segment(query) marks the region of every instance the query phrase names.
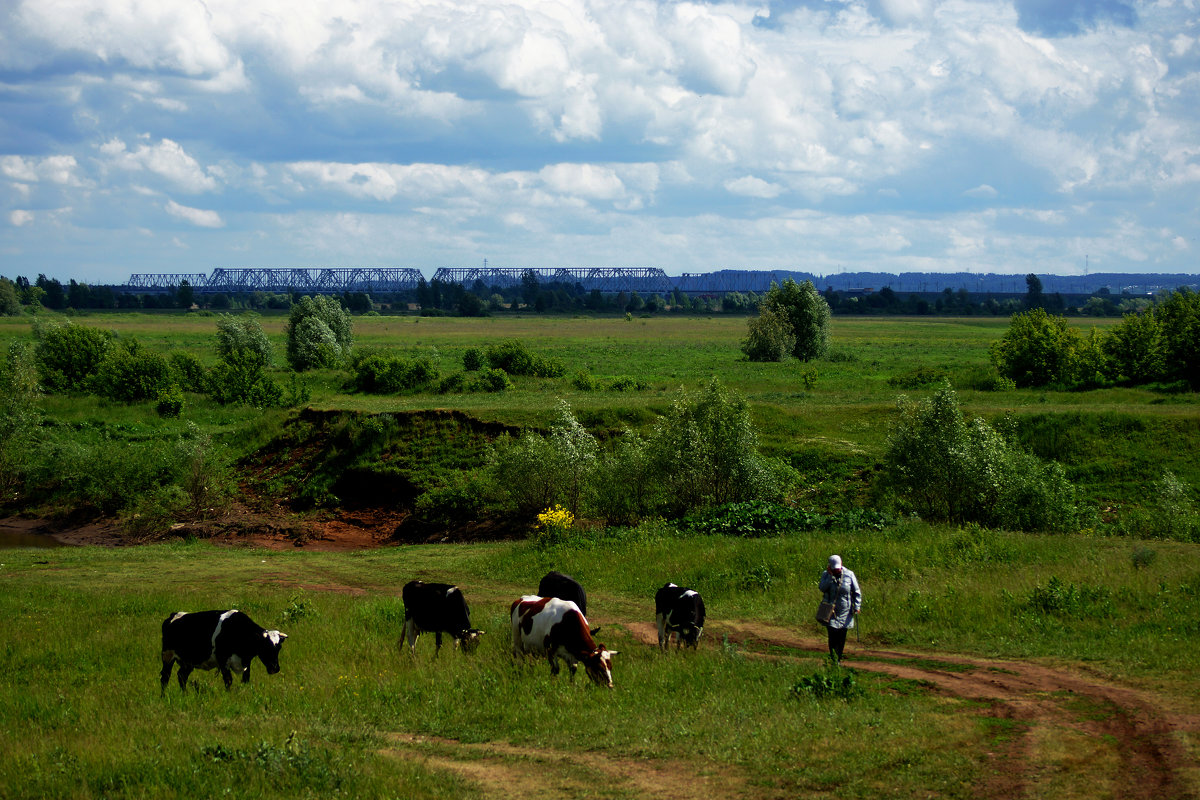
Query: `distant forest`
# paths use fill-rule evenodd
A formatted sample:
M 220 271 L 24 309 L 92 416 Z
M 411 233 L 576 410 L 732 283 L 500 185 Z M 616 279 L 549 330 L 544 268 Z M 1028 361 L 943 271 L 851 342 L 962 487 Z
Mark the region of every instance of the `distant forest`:
M 963 273 L 899 273 L 849 272 L 823 276 L 803 272 L 722 270 L 674 279 L 677 288 L 665 293 L 604 293 L 574 284 L 526 280 L 519 286 L 487 286 L 478 280 L 470 287 L 454 282 L 422 281 L 414 291 L 388 293 L 344 292 L 337 296 L 352 313 L 390 312 L 476 316 L 513 312 L 688 313 L 754 313 L 771 282 L 810 280 L 822 292 L 835 314 L 1007 315 L 1034 307 L 1065 315 L 1112 316 L 1139 311 L 1151 304 L 1156 294 L 1182 288 L 1200 289 L 1200 274 L 1102 273 L 1087 275 L 1014 275 Z M 0 314 L 16 314 L 31 307 L 64 310 L 116 309 L 287 310 L 296 299 L 295 293 L 250 292 L 240 293 L 201 293 L 184 283 L 164 291 L 136 292 L 122 286 L 90 285 L 71 280 L 66 284 L 39 274 L 36 279 L 0 277 Z

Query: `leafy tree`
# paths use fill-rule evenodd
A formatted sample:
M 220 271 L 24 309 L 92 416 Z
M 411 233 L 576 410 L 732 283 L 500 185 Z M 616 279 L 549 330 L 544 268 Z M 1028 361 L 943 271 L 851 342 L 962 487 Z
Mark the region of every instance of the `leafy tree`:
M 286 331 L 288 361 L 295 370 L 335 366 L 349 355 L 353 342 L 351 317 L 332 296 L 303 296 L 292 306 Z
M 273 359 L 273 349 L 256 315 L 250 314 L 239 316 L 221 314 L 217 321 L 217 343 L 216 348 L 218 357 L 225 361 L 235 353 L 256 360 L 264 367 L 271 366 Z
M 35 354 L 43 387 L 52 392 L 85 392 L 88 388 L 88 384 L 112 346 L 113 335 L 109 332 L 70 323 L 47 323 L 37 319 L 34 326 Z
M 1012 379 L 1018 387 L 1041 386 L 1053 383 L 1067 384 L 1072 383 L 1075 357 L 1081 343 L 1078 333 L 1071 329 L 1064 317 L 1050 315 L 1040 307 L 1013 315 L 1009 329 L 1000 340 L 991 346 L 991 358 L 999 373 Z
M 6 502 L 23 483 L 28 469 L 30 453 L 33 451 L 40 419 L 37 402 L 39 397 L 38 372 L 33 354 L 26 343 L 11 342 L 4 360 L 0 362 L 0 498 Z
M 749 320 L 747 338 L 741 343 L 741 349 L 750 361 L 763 362 L 779 362 L 789 357 L 795 349 L 795 335 L 788 320 L 771 308 L 763 308 L 758 317 Z
M 885 464 L 886 481 L 904 504 L 929 518 L 959 522 L 973 522 L 1025 530 L 1068 530 L 1079 516 L 1074 489 L 1058 464 L 1044 462 L 1012 446 L 1000 433 L 982 420 L 966 421 L 954 392 L 948 385 L 930 397 L 914 402 L 899 398 L 900 417 L 889 438 Z
M 1161 331 L 1158 320 L 1152 312 L 1125 314 L 1121 322 L 1111 328 L 1103 343 L 1103 348 L 1109 360 L 1110 374 L 1114 380 L 1135 384 L 1145 383 L 1159 379 L 1163 371 L 1163 352 Z
M 1200 388 L 1200 295 L 1186 287 L 1172 293 L 1155 307 L 1154 315 L 1159 324 L 1162 337 L 1165 371 L 1167 379 L 1184 381 L 1194 388 Z
M 67 300 L 65 291 L 61 283 L 56 279 L 49 279 L 43 274 L 39 274 L 35 285 L 43 291 L 41 302 L 45 307 L 57 310 L 65 308 Z
M 795 340 L 791 353 L 803 362 L 823 357 L 828 349 L 831 312 L 829 305 L 809 280 L 799 285 L 789 277 L 781 286 L 773 283 L 769 291 L 760 303 L 760 314 L 765 310 L 769 310 L 789 321 Z
M 0 316 L 17 316 L 22 312 L 21 305 L 20 295 L 16 286 L 12 281 L 4 277 L 0 277 Z
M 187 280 L 182 280 L 179 285 L 176 294 L 177 303 L 179 307 L 185 309 L 190 309 L 195 302 L 195 293 L 194 289 Z
M 161 355 L 146 349 L 135 338 L 119 342 L 109 349 L 105 357 L 98 366 L 90 384 L 91 389 L 100 395 L 119 401 L 134 402 L 157 398 L 171 385 L 172 375 L 168 360 Z
M 648 442 L 649 459 L 667 511 L 677 515 L 705 506 L 766 497 L 778 493 L 778 484 L 766 461 L 758 454 L 757 437 L 745 399 L 730 392 L 715 378 L 699 393 L 681 392 L 669 411 L 654 427 Z
M 1027 292 L 1025 298 L 1025 307 L 1030 310 L 1044 307 L 1045 301 L 1042 282 L 1036 274 L 1031 273 L 1026 276 Z

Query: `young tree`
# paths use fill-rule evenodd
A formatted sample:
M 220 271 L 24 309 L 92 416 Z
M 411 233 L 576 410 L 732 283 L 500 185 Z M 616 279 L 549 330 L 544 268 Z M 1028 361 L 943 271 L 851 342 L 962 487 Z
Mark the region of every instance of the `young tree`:
M 292 306 L 286 331 L 287 341 L 287 360 L 297 372 L 312 368 L 335 366 L 349 355 L 353 342 L 351 317 L 335 298 L 319 295 L 302 297 Z
M 771 308 L 763 308 L 758 317 L 749 319 L 747 338 L 741 343 L 741 349 L 750 361 L 763 362 L 776 362 L 783 361 L 791 355 L 795 347 L 795 335 L 789 321 Z
M 19 293 L 16 286 L 12 281 L 5 277 L 0 277 L 0 316 L 16 316 L 21 314 L 21 303 Z
M 1158 321 L 1153 313 L 1124 314 L 1122 321 L 1111 328 L 1103 341 L 1102 346 L 1109 360 L 1111 378 L 1118 381 L 1137 384 L 1158 380 L 1163 370 L 1163 357 L 1162 338 Z
M 224 361 L 228 361 L 233 354 L 243 355 L 257 361 L 264 367 L 271 366 L 273 359 L 273 349 L 256 315 L 250 314 L 239 316 L 221 314 L 217 321 L 217 355 Z
M 829 305 L 809 280 L 799 285 L 789 277 L 781 286 L 773 283 L 769 291 L 760 303 L 760 313 L 768 309 L 788 321 L 796 340 L 791 353 L 803 362 L 823 357 L 828 349 L 831 312 Z
M 1200 295 L 1186 287 L 1171 293 L 1165 301 L 1156 306 L 1154 314 L 1159 323 L 1162 336 L 1164 362 L 1168 379 L 1186 381 L 1193 388 L 1200 388 Z
M 1053 383 L 1071 384 L 1074 375 L 1076 354 L 1080 346 L 1080 338 L 1077 332 L 1070 328 L 1065 317 L 1051 315 L 1041 308 L 1013 315 L 1009 329 L 1000 341 L 993 344 L 990 350 L 991 359 L 1001 375 L 1011 378 L 1019 387 L 1042 386 Z
M 109 332 L 65 322 L 61 324 L 47 323 L 37 320 L 34 326 L 34 334 L 36 341 L 34 352 L 40 373 L 43 387 L 52 392 L 85 392 L 89 382 L 112 346 L 113 336 Z
M 39 416 L 37 401 L 39 396 L 38 375 L 33 355 L 25 343 L 12 342 L 9 346 L 6 358 L 0 362 L 0 494 L 7 499 L 23 483 L 38 430 Z

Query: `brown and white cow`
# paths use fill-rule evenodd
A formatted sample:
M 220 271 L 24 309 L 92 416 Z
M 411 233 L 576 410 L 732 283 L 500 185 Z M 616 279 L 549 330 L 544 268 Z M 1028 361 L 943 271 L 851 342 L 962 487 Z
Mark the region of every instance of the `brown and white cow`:
M 513 654 L 518 658 L 528 654 L 544 655 L 549 659 L 552 675 L 557 675 L 560 669 L 558 659 L 566 661 L 573 681 L 577 663 L 582 663 L 589 677 L 597 684 L 612 689 L 611 658 L 619 651 L 611 651 L 594 641 L 586 619 L 575 603 L 554 598 L 529 595 L 514 601 L 510 610 L 513 635 Z

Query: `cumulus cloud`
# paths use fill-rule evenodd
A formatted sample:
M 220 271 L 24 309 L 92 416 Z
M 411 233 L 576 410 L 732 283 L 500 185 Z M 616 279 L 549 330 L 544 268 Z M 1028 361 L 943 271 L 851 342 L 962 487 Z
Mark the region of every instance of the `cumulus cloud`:
M 754 176 L 744 176 L 739 178 L 726 181 L 724 185 L 727 191 L 736 195 L 766 199 L 772 199 L 778 196 L 784 191 L 783 187 Z
M 503 233 L 523 242 L 513 253 L 548 253 L 562 264 L 580 253 L 685 259 L 688 271 L 723 253 L 727 264 L 790 258 L 798 235 L 811 240 L 814 261 L 876 260 L 872 266 L 956 268 L 955 259 L 1048 265 L 1047 254 L 1102 246 L 1148 265 L 1184 265 L 1199 217 L 1200 26 L 1188 4 L 1085 0 L 813 0 L 763 3 L 644 0 L 474 3 L 463 0 L 298 4 L 275 0 L 205 0 L 204 4 L 134 0 L 13 0 L 0 27 L 0 67 L 5 71 L 0 198 L 10 209 L 74 208 L 83 230 L 153 228 L 168 214 L 203 227 L 230 226 L 204 240 L 243 248 L 318 247 L 305 226 L 327 232 L 327 249 L 376 247 L 345 231 L 370 232 L 395 252 L 421 252 L 445 265 Z M 46 239 L 41 253 L 71 265 L 70 246 Z M 186 196 L 204 196 L 203 209 L 177 204 Z M 189 242 L 207 263 L 224 260 Z M 412 244 L 433 235 L 442 249 Z M 43 227 L 25 223 L 24 239 Z
M 215 211 L 194 208 L 181 205 L 170 199 L 164 207 L 168 214 L 197 226 L 208 228 L 223 228 L 224 223 L 219 213 Z
M 21 227 L 32 222 L 35 219 L 33 213 L 27 210 L 22 210 L 18 209 L 10 212 L 9 217 L 10 224 L 16 227 Z
M 218 181 L 177 143 L 169 139 L 163 139 L 156 144 L 139 143 L 132 150 L 121 140 L 113 138 L 99 146 L 100 153 L 116 168 L 132 171 L 148 171 L 166 180 L 177 188 L 190 193 L 200 193 L 218 189 Z

